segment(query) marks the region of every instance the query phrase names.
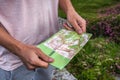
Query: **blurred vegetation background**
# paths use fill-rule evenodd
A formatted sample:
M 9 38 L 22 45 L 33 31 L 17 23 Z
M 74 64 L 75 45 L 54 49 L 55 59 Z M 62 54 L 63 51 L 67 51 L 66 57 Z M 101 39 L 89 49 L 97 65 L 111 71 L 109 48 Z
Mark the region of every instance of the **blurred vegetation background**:
M 87 32 L 92 33 L 93 35 L 93 36 L 89 42 L 86 45 L 72 60 L 66 68 L 79 80 L 115 80 L 116 76 L 120 76 L 120 0 L 71 0 L 76 10 L 81 16 L 87 20 Z M 66 18 L 65 14 L 60 10 L 59 11 L 59 16 L 63 18 Z

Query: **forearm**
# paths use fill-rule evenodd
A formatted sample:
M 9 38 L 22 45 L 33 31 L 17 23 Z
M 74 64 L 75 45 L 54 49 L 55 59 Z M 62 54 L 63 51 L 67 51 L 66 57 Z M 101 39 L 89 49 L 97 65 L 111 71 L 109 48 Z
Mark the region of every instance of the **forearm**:
M 20 42 L 16 40 L 11 36 L 10 37 L 10 33 L 9 35 L 8 32 L 4 29 L 2 25 L 0 23 L 0 45 L 4 47 L 10 51 L 14 53 L 16 53 L 20 48 Z
M 75 9 L 74 9 L 70 0 L 59 0 L 59 5 L 60 7 L 65 13 L 66 14 L 72 11 L 75 11 Z
M 48 63 L 53 62 L 53 59 L 44 54 L 42 51 L 34 46 L 24 44 L 15 39 L 11 36 L 10 35 L 6 30 L 6 28 L 5 30 L 1 24 L 0 25 L 0 45 L 6 48 L 7 49 L 11 52 L 18 56 L 23 62 L 26 66 L 28 69 L 34 69 L 38 67 L 48 68 L 46 67 L 48 67 Z

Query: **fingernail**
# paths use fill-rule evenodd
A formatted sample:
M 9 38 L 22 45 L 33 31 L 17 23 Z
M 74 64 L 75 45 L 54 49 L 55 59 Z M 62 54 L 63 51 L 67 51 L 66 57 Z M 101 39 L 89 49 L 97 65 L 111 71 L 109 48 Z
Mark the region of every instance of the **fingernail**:
M 66 26 L 66 23 L 64 23 L 63 26 Z
M 51 58 L 49 58 L 49 60 L 50 62 L 55 61 Z
M 78 33 L 81 34 L 82 32 L 83 31 L 79 30 Z

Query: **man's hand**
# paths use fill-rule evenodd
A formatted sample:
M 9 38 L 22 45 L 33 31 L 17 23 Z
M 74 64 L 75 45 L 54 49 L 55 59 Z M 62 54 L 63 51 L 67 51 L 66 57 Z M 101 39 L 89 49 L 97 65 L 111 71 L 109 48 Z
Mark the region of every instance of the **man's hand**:
M 66 13 L 68 22 L 70 23 L 75 31 L 80 34 L 86 31 L 86 22 L 75 10 L 72 5 L 70 0 L 59 0 L 59 4 L 61 9 Z M 70 29 L 71 30 L 70 26 L 66 24 L 64 24 L 65 28 Z
M 35 47 L 36 46 L 24 45 L 22 43 L 21 49 L 16 52 L 16 55 L 18 55 L 26 66 L 27 66 L 28 69 L 34 69 L 38 67 L 40 67 L 47 68 L 49 63 L 53 62 L 53 59 L 44 54 L 41 50 Z
M 79 34 L 86 32 L 86 22 L 78 13 L 74 11 L 71 11 L 67 13 L 67 18 L 68 22 L 72 25 L 73 29 Z M 66 24 L 64 24 L 65 28 L 69 29 L 70 30 L 71 30 L 70 26 Z
M 17 40 L 12 37 L 3 26 L 4 25 L 0 24 L 0 45 L 4 47 L 11 52 L 19 57 L 20 57 L 20 58 L 24 63 L 26 65 L 28 69 L 34 69 L 38 67 L 43 67 L 45 68 L 49 66 L 47 65 L 51 62 L 53 62 L 53 59 L 47 56 L 39 49 L 34 46 L 24 44 Z

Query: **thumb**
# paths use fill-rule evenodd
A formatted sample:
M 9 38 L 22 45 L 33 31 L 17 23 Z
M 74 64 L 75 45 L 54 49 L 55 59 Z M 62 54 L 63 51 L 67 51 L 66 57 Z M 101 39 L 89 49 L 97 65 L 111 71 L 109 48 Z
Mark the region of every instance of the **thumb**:
M 68 30 L 74 31 L 74 28 L 67 22 L 68 23 L 64 23 L 63 26 Z
M 38 48 L 37 49 L 37 53 L 40 59 L 41 59 L 46 62 L 50 63 L 54 61 L 55 60 L 45 54 Z
M 34 66 L 39 67 L 47 68 L 49 64 L 46 62 L 38 58 L 36 58 L 36 60 L 34 61 L 36 61 L 34 65 Z

